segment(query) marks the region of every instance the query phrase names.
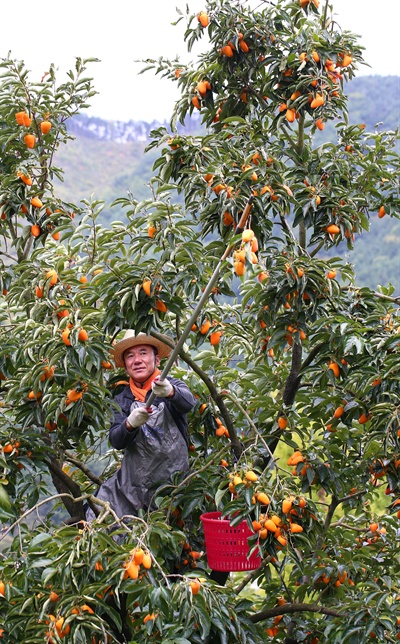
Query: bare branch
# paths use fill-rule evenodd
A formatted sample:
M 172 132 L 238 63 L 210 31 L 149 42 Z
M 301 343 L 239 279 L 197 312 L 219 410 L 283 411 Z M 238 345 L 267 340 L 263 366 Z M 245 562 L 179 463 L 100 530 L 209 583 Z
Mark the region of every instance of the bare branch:
M 67 450 L 64 453 L 68 461 L 75 465 L 92 481 L 98 485 L 100 485 L 104 482 L 101 478 L 96 476 L 87 466 L 72 455 L 72 453 Z

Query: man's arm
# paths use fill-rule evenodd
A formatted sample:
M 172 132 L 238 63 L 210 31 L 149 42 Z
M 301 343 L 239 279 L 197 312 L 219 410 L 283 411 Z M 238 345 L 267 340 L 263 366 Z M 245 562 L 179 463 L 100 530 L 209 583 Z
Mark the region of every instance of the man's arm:
M 139 430 L 138 426 L 129 430 L 126 422 L 130 412 L 130 408 L 134 398 L 124 391 L 116 397 L 115 400 L 120 408 L 115 410 L 109 432 L 109 439 L 110 443 L 114 449 L 124 449 L 134 442 Z
M 185 414 L 189 412 L 195 405 L 197 401 L 185 383 L 172 377 L 168 379 L 174 389 L 173 394 L 170 398 L 164 399 L 170 404 L 179 412 Z

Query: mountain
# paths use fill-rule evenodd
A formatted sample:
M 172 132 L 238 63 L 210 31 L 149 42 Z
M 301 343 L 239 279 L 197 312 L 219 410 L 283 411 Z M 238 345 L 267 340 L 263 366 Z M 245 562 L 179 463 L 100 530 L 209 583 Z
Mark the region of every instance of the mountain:
M 78 203 L 93 194 L 94 198 L 104 200 L 107 205 L 102 214 L 102 221 L 106 224 L 112 220 L 121 219 L 121 209 L 108 207 L 114 199 L 131 193 L 139 200 L 150 196 L 148 183 L 153 174 L 152 167 L 158 155 L 158 150 L 152 150 L 145 155 L 144 149 L 150 140 L 150 131 L 162 125 L 168 128 L 168 121 L 159 123 L 109 121 L 80 114 L 69 122 L 68 131 L 75 139 L 59 149 L 56 155 L 56 164 L 64 169 L 64 181 L 57 184 L 57 195 L 66 202 Z M 374 215 L 371 220 L 371 234 L 360 236 L 356 241 L 354 252 L 349 253 L 348 261 L 355 265 L 358 284 L 375 288 L 379 284 L 393 283 L 398 294 L 400 290 L 400 220 L 386 218 L 380 220 Z M 349 98 L 349 123 L 365 123 L 367 131 L 372 131 L 378 126 L 380 130 L 393 130 L 400 127 L 400 76 L 366 76 L 353 79 L 345 87 Z M 186 133 L 198 133 L 202 128 L 197 114 L 197 118 L 189 119 L 185 128 Z M 334 127 L 328 123 L 321 140 L 334 140 Z M 339 250 L 346 256 L 347 251 L 345 247 Z

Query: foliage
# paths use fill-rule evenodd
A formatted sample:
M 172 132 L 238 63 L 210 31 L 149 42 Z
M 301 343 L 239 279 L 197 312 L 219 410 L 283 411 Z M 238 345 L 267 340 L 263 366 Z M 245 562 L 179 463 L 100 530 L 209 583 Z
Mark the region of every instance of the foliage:
M 54 71 L 38 85 L 29 85 L 24 65 L 4 58 L 0 96 L 1 204 L 0 428 L 1 510 L 5 522 L 0 580 L 0 611 L 4 642 L 220 642 L 332 642 L 395 641 L 400 616 L 398 578 L 399 428 L 399 302 L 388 285 L 375 292 L 355 284 L 352 266 L 337 253 L 341 242 L 352 252 L 355 235 L 368 232 L 371 216 L 399 218 L 397 132 L 367 132 L 362 124 L 349 124 L 345 86 L 363 60 L 354 35 L 338 28 L 318 1 L 263 3 L 258 11 L 233 1 L 208 0 L 206 28 L 195 16 L 188 16 L 187 45 L 208 35 L 210 48 L 193 66 L 183 67 L 176 61 L 147 62 L 180 86 L 182 92 L 169 127 L 156 128 L 149 149 L 158 151 L 149 195 L 140 199 L 131 194 L 115 201 L 125 215 L 105 228 L 98 221 L 105 203 L 88 199 L 78 205 L 62 201 L 55 195 L 53 157 L 57 145 L 68 138 L 65 121 L 93 95 L 90 79 L 82 78 L 87 62 L 79 60 L 67 83 L 57 87 Z M 186 381 L 198 400 L 190 419 L 191 474 L 178 473 L 154 490 L 154 508 L 125 523 L 91 495 L 118 465 L 118 454 L 106 453 L 104 472 L 89 466 L 103 446 L 116 392 L 125 376 L 111 365 L 107 351 L 122 328 L 167 334 L 173 347 L 187 328 L 191 328 L 172 374 Z M 252 532 L 248 547 L 261 558 L 260 565 L 246 575 L 231 575 L 226 586 L 208 568 L 201 514 L 217 510 L 235 526 L 244 521 Z M 175 125 L 198 107 L 206 134 L 186 134 Z M 337 142 L 316 143 L 315 131 L 328 120 L 336 124 Z M 101 510 L 95 522 L 84 523 L 84 501 Z M 192 312 L 202 293 L 206 302 L 193 327 Z M 60 505 L 72 519 L 59 524 Z M 144 279 L 151 280 L 150 296 L 142 288 Z M 387 507 L 376 504 L 385 489 Z M 52 128 L 44 135 L 41 123 L 49 120 Z
M 132 124 L 127 122 L 121 132 L 121 123 L 116 124 L 113 130 L 113 123 L 79 114 L 67 124 L 69 132 L 77 138 L 68 145 L 57 149 L 55 160 L 64 170 L 63 182 L 55 181 L 57 194 L 65 200 L 78 202 L 93 192 L 97 199 L 105 200 L 106 204 L 100 216 L 100 222 L 107 225 L 114 219 L 124 218 L 121 206 L 108 207 L 112 201 L 129 190 L 139 200 L 148 197 L 148 185 L 152 176 L 152 166 L 156 159 L 157 150 L 145 151 L 146 143 L 140 140 L 134 141 L 129 140 Z M 397 294 L 400 288 L 398 264 L 399 222 L 391 217 L 380 221 L 376 215 L 370 219 L 371 235 L 356 236 L 352 251 L 348 252 L 345 243 L 338 246 L 341 255 L 349 259 L 354 267 L 358 284 L 375 289 L 380 284 L 392 283 Z M 354 78 L 346 84 L 350 122 L 365 123 L 367 131 L 373 131 L 377 123 L 381 121 L 380 130 L 396 129 L 400 125 L 397 103 L 399 77 L 360 76 Z M 324 131 L 315 132 L 315 142 L 337 142 L 336 130 L 333 122 L 327 122 Z M 199 114 L 193 114 L 185 119 L 185 133 L 201 133 L 205 126 L 199 126 Z M 378 98 L 381 93 L 386 97 L 384 103 Z M 124 137 L 121 143 L 116 136 Z M 100 132 L 96 137 L 93 132 Z M 141 124 L 134 124 L 138 128 Z

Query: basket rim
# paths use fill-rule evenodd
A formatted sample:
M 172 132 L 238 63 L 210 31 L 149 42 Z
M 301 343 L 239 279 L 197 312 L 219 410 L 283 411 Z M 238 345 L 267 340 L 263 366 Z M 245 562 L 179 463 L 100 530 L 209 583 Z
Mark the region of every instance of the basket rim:
M 200 520 L 204 523 L 217 523 L 224 526 L 237 527 L 244 523 L 247 525 L 246 519 L 243 519 L 240 523 L 235 526 L 232 526 L 230 520 L 225 518 L 223 519 L 221 518 L 222 512 L 220 511 L 214 511 L 212 512 L 203 513 L 200 517 Z

